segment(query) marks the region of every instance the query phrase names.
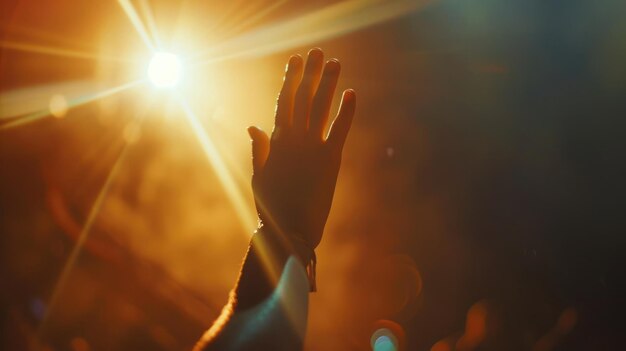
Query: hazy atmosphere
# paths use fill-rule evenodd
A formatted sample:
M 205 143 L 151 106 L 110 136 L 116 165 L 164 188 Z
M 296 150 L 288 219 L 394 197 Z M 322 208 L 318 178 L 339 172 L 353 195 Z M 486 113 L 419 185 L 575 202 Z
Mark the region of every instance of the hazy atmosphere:
M 336 93 L 352 87 L 359 96 L 353 126 L 346 142 L 334 200 L 322 243 L 317 249 L 317 292 L 310 294 L 305 350 L 617 350 L 624 346 L 625 176 L 626 27 L 624 2 L 448 0 L 248 1 L 151 0 L 115 1 L 5 1 L 0 4 L 0 350 L 189 350 L 220 312 L 235 281 L 256 221 L 250 178 L 252 171 L 248 126 L 255 125 L 270 132 L 285 65 L 291 54 L 305 55 L 310 48 L 321 47 L 327 58 L 338 58 L 343 68 Z M 181 76 L 176 89 L 162 90 L 145 80 L 152 44 L 179 55 Z M 397 338 L 392 349 L 375 348 L 375 332 L 385 327 Z

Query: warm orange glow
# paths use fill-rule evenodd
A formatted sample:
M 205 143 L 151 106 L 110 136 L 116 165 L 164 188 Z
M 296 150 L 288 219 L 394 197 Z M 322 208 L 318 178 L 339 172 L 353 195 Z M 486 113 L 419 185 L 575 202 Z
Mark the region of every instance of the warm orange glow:
M 41 110 L 18 114 L 18 117 L 12 119 L 8 122 L 0 124 L 0 130 L 13 128 L 25 125 L 36 121 L 51 115 L 55 117 L 63 117 L 71 108 L 90 103 L 121 92 L 134 87 L 144 82 L 141 80 L 136 80 L 108 89 L 90 94 L 81 94 L 68 101 L 66 97 L 57 94 L 52 95 L 47 106 L 41 106 Z M 32 104 L 21 104 L 19 100 L 15 102 L 17 110 L 22 109 L 24 105 L 27 108 L 32 108 Z M 11 104 L 10 97 L 6 103 Z M 0 94 L 0 101 L 4 97 Z M 9 116 L 3 118 L 9 119 Z
M 256 57 L 283 51 L 294 48 L 312 44 L 392 19 L 413 12 L 427 5 L 431 1 L 427 0 L 418 1 L 402 0 L 384 2 L 373 0 L 349 0 L 330 5 L 294 19 L 281 22 L 239 35 L 197 53 L 194 59 L 194 64 L 201 65 L 214 63 L 226 60 L 249 57 Z
M 180 100 L 185 116 L 190 124 L 194 133 L 204 152 L 207 158 L 213 167 L 233 206 L 234 206 L 244 228 L 250 230 L 255 227 L 256 221 L 256 215 L 250 205 L 246 201 L 242 193 L 240 185 L 236 183 L 225 164 L 214 143 L 208 135 L 200 121 L 187 102 L 181 96 Z
M 93 53 L 55 47 L 37 44 L 2 40 L 0 43 L 0 48 L 37 54 L 57 56 L 68 58 L 76 58 L 100 61 L 115 61 L 123 63 L 132 63 L 132 60 L 120 57 L 99 55 Z
M 130 0 L 118 0 L 118 2 L 124 11 L 134 28 L 141 38 L 145 45 L 153 51 L 155 51 L 155 47 L 144 25 L 136 11 Z
M 96 199 L 91 208 L 80 233 L 73 248 L 62 269 L 47 305 L 46 311 L 39 326 L 39 333 L 45 332 L 46 323 L 52 314 L 55 312 L 57 301 L 64 288 L 66 283 L 88 238 L 92 227 L 99 214 L 102 205 L 127 153 L 128 147 L 126 143 L 114 163 Z
M 68 104 L 66 98 L 62 95 L 58 94 L 53 96 L 50 100 L 49 107 L 50 113 L 55 117 L 60 118 L 64 117 L 67 112 L 68 108 Z
M 49 234 L 55 223 L 72 220 L 75 235 L 50 235 L 43 250 L 57 252 L 61 267 L 52 273 L 48 289 L 36 297 L 46 309 L 40 332 L 65 327 L 62 322 L 81 320 L 68 314 L 94 310 L 131 325 L 148 325 L 148 338 L 167 349 L 186 349 L 187 336 L 209 325 L 227 299 L 257 218 L 250 186 L 250 146 L 245 127 L 256 124 L 271 133 L 274 107 L 284 65 L 291 52 L 303 54 L 306 45 L 323 47 L 330 57 L 339 57 L 345 70 L 338 90 L 354 86 L 371 98 L 372 109 L 359 111 L 356 129 L 347 146 L 333 207 L 319 255 L 320 291 L 312 296 L 306 349 L 324 350 L 347 349 L 407 350 L 418 341 L 422 350 L 437 339 L 423 339 L 402 323 L 420 318 L 438 289 L 433 287 L 433 267 L 442 262 L 455 268 L 466 247 L 449 234 L 451 200 L 435 188 L 425 193 L 412 188 L 428 170 L 422 161 L 430 158 L 429 139 L 404 105 L 382 106 L 384 97 L 402 98 L 424 88 L 405 70 L 408 61 L 432 62 L 411 46 L 411 55 L 389 59 L 383 51 L 398 45 L 393 36 L 383 38 L 350 36 L 338 46 L 337 38 L 421 10 L 432 1 L 394 0 L 361 0 L 333 1 L 292 14 L 297 2 L 279 0 L 269 3 L 243 2 L 162 2 L 150 0 L 122 0 L 100 6 L 109 10 L 87 35 L 79 34 L 87 23 L 80 22 L 64 32 L 58 24 L 58 37 L 90 45 L 7 35 L 0 46 L 14 66 L 6 66 L 28 78 L 7 84 L 0 92 L 0 130 L 28 154 L 45 153 L 45 158 L 25 162 L 25 166 L 40 172 L 42 191 L 55 190 L 65 212 L 50 211 L 32 232 Z M 449 324 L 435 338 L 457 332 L 432 346 L 433 351 L 482 348 L 491 337 L 491 305 L 479 302 L 468 311 L 466 326 L 451 330 Z M 578 322 L 576 310 L 565 310 L 554 331 L 568 334 Z M 89 334 L 69 336 L 63 347 L 99 349 Z M 134 284 L 146 286 L 152 297 L 131 300 L 116 292 Z M 399 254 L 406 244 L 422 243 L 426 238 L 437 237 L 423 251 L 427 258 Z M 390 132 L 367 129 L 383 118 L 366 114 L 384 112 Z M 162 320 L 188 323 L 193 327 L 181 332 Z M 448 312 L 435 317 L 439 328 L 452 313 Z M 420 74 L 434 80 L 428 65 Z M 161 320 L 161 303 L 171 307 Z M 416 135 L 397 137 L 404 130 L 416 131 Z M 115 272 L 100 276 L 94 267 Z M 441 247 L 453 248 L 436 259 Z M 127 145 L 119 156 L 119 141 Z M 399 206 L 414 200 L 413 206 Z M 72 304 L 82 298 L 89 302 Z M 270 272 L 278 281 L 279 272 Z

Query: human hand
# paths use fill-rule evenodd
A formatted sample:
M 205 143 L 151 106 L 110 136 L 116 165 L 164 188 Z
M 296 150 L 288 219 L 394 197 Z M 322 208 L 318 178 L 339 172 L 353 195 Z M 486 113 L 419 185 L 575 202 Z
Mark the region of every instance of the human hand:
M 354 90 L 344 90 L 338 114 L 326 135 L 325 131 L 328 125 L 330 109 L 340 70 L 340 63 L 334 59 L 325 62 L 321 49 L 312 49 L 309 53 L 305 68 L 303 60 L 299 55 L 292 56 L 288 63 L 283 85 L 277 104 L 274 129 L 271 138 L 257 127 L 249 127 L 248 131 L 252 140 L 253 170 L 252 184 L 257 210 L 262 223 L 288 236 L 295 235 L 304 240 L 314 249 L 320 242 L 330 209 L 340 166 L 342 149 L 354 115 L 356 100 Z

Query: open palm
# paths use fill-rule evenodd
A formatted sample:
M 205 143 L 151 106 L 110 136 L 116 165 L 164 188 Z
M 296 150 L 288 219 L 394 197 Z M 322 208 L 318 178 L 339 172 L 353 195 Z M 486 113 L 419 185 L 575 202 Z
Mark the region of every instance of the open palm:
M 354 91 L 348 90 L 344 91 L 338 113 L 326 137 L 325 132 L 329 122 L 330 109 L 340 70 L 340 63 L 335 59 L 325 62 L 321 49 L 314 49 L 309 52 L 306 67 L 301 56 L 292 56 L 288 64 L 283 86 L 278 99 L 274 128 L 271 139 L 262 131 L 255 127 L 248 128 L 253 146 L 253 173 L 252 183 L 259 217 L 264 226 L 269 226 L 289 236 L 295 235 L 304 240 L 313 248 L 319 244 L 330 209 L 340 165 L 343 146 L 352 122 L 356 101 Z

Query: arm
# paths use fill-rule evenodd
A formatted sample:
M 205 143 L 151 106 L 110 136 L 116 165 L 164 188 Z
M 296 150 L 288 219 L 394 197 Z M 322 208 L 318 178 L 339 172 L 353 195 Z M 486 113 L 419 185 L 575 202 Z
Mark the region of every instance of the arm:
M 309 290 L 314 291 L 315 249 L 320 242 L 331 205 L 340 164 L 342 150 L 355 110 L 355 93 L 351 90 L 344 91 L 338 115 L 326 135 L 331 104 L 341 67 L 336 59 L 324 62 L 322 50 L 314 49 L 309 52 L 306 68 L 301 56 L 292 56 L 288 64 L 283 85 L 277 104 L 274 129 L 270 138 L 257 127 L 248 128 L 252 141 L 253 169 L 252 185 L 261 226 L 254 234 L 244 261 L 238 281 L 222 314 L 196 346 L 196 350 L 236 350 L 265 348 L 279 350 L 301 349 L 307 319 Z

